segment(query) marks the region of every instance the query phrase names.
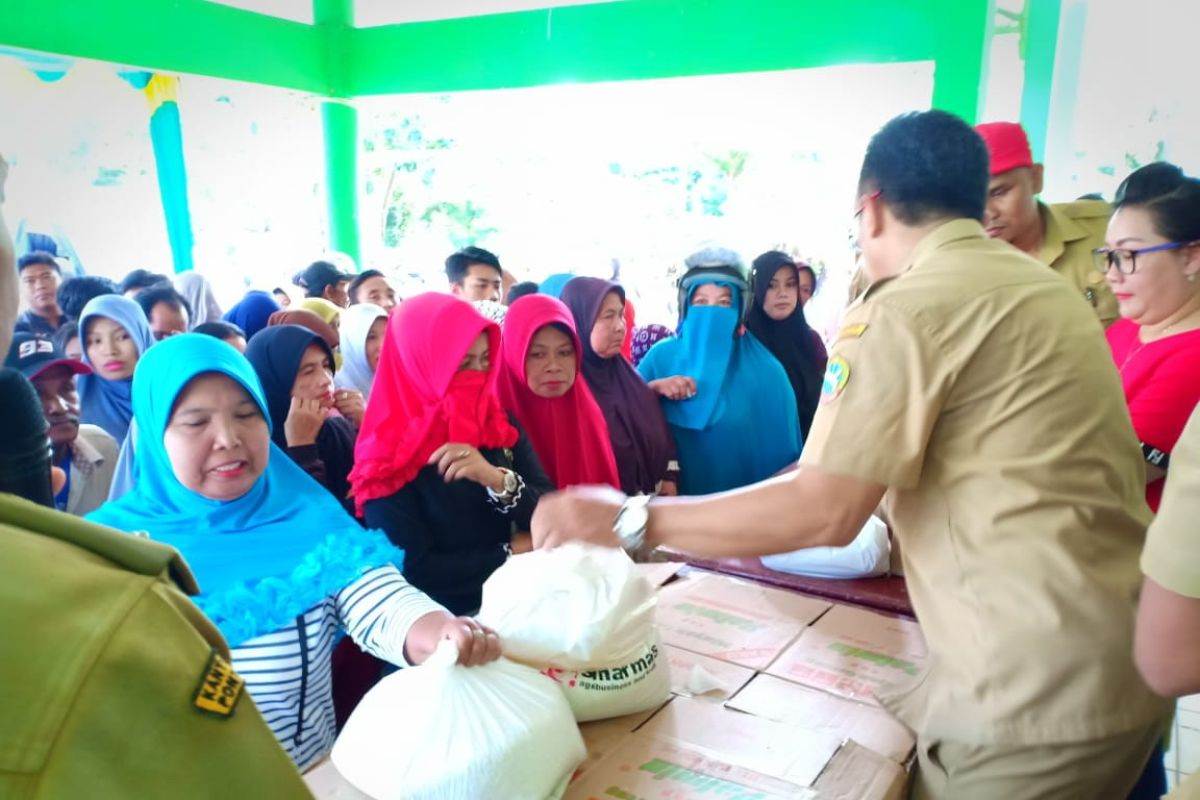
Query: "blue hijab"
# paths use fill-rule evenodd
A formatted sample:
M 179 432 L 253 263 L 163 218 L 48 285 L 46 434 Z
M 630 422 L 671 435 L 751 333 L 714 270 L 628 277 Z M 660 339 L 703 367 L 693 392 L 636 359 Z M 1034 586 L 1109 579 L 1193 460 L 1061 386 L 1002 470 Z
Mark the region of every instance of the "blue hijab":
M 715 278 L 696 284 L 715 283 L 733 290 L 732 307 L 689 306 L 677 338 L 660 341 L 647 354 L 637 369 L 647 381 L 679 375 L 693 378 L 697 385 L 696 397 L 680 401 L 662 400 L 663 409 L 677 446 L 683 494 L 706 494 L 740 487 L 768 478 L 799 458 L 802 443 L 794 394 L 784 369 L 767 348 L 751 334 L 741 330 L 741 299 L 738 287 Z
M 247 293 L 242 300 L 227 311 L 222 317 L 223 321 L 237 325 L 244 333 L 247 341 L 257 333 L 267 327 L 270 315 L 282 309 L 272 295 L 260 290 L 252 290 Z
M 558 273 L 549 276 L 539 284 L 538 293 L 556 298 L 560 298 L 561 294 L 567 283 L 568 283 L 577 276 L 569 273 Z
M 81 422 L 99 426 L 119 442 L 125 439 L 133 413 L 131 398 L 132 378 L 120 380 L 108 380 L 96 373 L 78 377 L 81 409 Z M 102 295 L 94 298 L 86 304 L 80 315 L 79 329 L 83 342 L 83 361 L 95 370 L 96 366 L 89 360 L 86 346 L 88 326 L 93 317 L 103 317 L 111 320 L 123 327 L 132 339 L 141 358 L 155 341 L 145 314 L 137 302 L 119 295 Z
M 249 362 L 227 343 L 201 334 L 183 334 L 161 342 L 140 361 L 135 372 L 133 404 L 139 432 L 136 445 L 138 480 L 132 492 L 86 516 L 90 520 L 129 532 L 146 531 L 151 538 L 179 549 L 203 589 L 195 603 L 216 623 L 231 646 L 277 630 L 374 567 L 401 562 L 402 554 L 378 531 L 364 531 L 329 494 L 272 443 L 268 462 L 260 478 L 244 496 L 231 501 L 210 500 L 184 487 L 176 478 L 162 441 L 177 398 L 194 377 L 212 372 L 230 377 L 245 389 L 271 425 L 261 386 Z

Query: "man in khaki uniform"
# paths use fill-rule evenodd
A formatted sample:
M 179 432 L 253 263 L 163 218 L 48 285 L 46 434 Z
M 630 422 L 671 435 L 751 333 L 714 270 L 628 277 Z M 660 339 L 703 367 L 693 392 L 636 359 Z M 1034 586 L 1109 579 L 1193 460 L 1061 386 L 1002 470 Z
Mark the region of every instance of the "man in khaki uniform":
M 981 226 L 988 174 L 985 145 L 965 122 L 935 111 L 898 117 L 876 134 L 867 151 L 860 186 L 859 227 L 872 286 L 850 310 L 831 354 L 820 405 L 797 471 L 754 486 L 714 497 L 623 501 L 597 489 L 571 491 L 543 499 L 532 523 L 538 547 L 580 537 L 611 542 L 613 528 L 624 544 L 662 544 L 708 556 L 754 556 L 812 546 L 845 546 L 884 496 L 904 560 L 910 594 L 931 654 L 927 672 L 915 683 L 880 699 L 919 736 L 914 796 L 977 800 L 1027 798 L 1124 798 L 1139 777 L 1170 709 L 1141 680 L 1131 659 L 1138 556 L 1148 521 L 1139 446 L 1131 429 L 1118 377 L 1091 313 L 1067 284 L 1020 251 L 988 239 Z
M 991 176 L 984 225 L 989 236 L 1006 241 L 1052 268 L 1066 279 L 1083 296 L 1106 328 L 1119 317 L 1118 307 L 1104 276 L 1094 266 L 1093 250 L 1103 246 L 1111 208 L 1106 202 L 1089 200 L 1055 204 L 1042 203 L 1037 197 L 1043 189 L 1044 165 L 1034 163 L 1027 135 L 1019 124 L 1006 122 L 981 124 L 976 128 L 988 146 Z
M 219 798 L 307 798 L 311 796 L 291 761 L 230 668 L 228 650 L 218 631 L 180 591 L 199 592 L 191 575 L 174 549 L 112 530 L 6 495 L 0 495 L 0 629 L 4 636 L 0 672 L 0 798 Z
M 1171 456 L 1171 463 L 1158 514 L 1150 527 L 1141 563 L 1146 577 L 1142 591 L 1137 620 L 1136 657 L 1139 669 L 1151 687 L 1163 696 L 1176 697 L 1200 693 L 1200 406 L 1196 407 Z M 1168 797 L 1189 800 L 1200 798 L 1200 772 L 1196 772 Z
M 175 549 L 98 526 L 6 494 L 0 494 L 0 763 L 0 798 L 77 798 L 125 800 L 132 798 L 311 798 L 293 764 L 245 692 L 241 679 L 229 668 L 229 651 L 217 630 L 180 591 L 199 592 L 192 577 Z M 16 276 L 11 239 L 0 212 L 0 351 L 8 350 L 16 314 Z M 3 202 L 7 165 L 0 155 L 0 206 Z

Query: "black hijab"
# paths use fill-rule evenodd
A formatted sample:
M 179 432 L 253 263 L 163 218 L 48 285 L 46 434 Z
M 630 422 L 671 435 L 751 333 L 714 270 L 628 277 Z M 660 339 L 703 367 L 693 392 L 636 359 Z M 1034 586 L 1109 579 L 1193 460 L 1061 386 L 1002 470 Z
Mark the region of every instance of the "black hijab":
M 598 356 L 591 346 L 591 333 L 605 297 L 615 291 L 624 300 L 624 290 L 617 284 L 597 278 L 579 277 L 569 281 L 561 292 L 561 300 L 572 313 L 582 348 L 582 373 L 606 419 L 623 493 L 631 495 L 653 492 L 666 474 L 670 460 L 674 457 L 674 446 L 658 398 L 628 361 L 621 354 L 607 359 Z
M 272 437 L 275 443 L 288 454 L 285 426 L 291 403 L 291 392 L 305 352 L 310 345 L 317 344 L 325 353 L 331 365 L 335 363 L 332 350 L 321 336 L 299 325 L 285 324 L 265 328 L 250 338 L 245 355 L 252 365 L 262 384 L 272 425 Z M 352 424 L 345 417 L 327 417 L 318 434 L 316 444 L 325 469 L 324 486 L 345 506 L 350 489 L 349 474 L 353 468 L 356 433 Z
M 747 319 L 747 327 L 770 351 L 785 369 L 796 397 L 801 433 L 806 441 L 819 400 L 825 364 L 818 352 L 814 342 L 815 333 L 807 323 L 800 301 L 791 315 L 783 320 L 777 321 L 770 318 L 763 308 L 770 281 L 781 268 L 789 267 L 798 275 L 796 264 L 790 257 L 780 251 L 769 251 L 755 259 L 752 266 L 752 277 L 755 301 Z

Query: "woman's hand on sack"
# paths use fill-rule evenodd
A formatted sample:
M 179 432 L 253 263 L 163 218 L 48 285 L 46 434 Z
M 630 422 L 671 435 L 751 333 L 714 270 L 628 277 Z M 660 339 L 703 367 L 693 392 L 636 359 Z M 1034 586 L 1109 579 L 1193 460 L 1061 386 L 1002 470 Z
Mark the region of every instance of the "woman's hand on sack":
M 659 395 L 670 400 L 679 401 L 695 397 L 697 390 L 696 382 L 692 378 L 684 376 L 674 376 L 666 378 L 649 381 L 649 387 Z
M 470 617 L 455 617 L 444 621 L 439 640 L 449 640 L 455 642 L 459 653 L 458 664 L 465 666 L 479 666 L 497 660 L 501 654 L 500 640 L 496 633 Z
M 447 483 L 459 480 L 469 480 L 491 489 L 498 494 L 504 490 L 504 472 L 486 461 L 478 449 L 466 444 L 449 443 L 437 449 L 430 457 L 427 464 L 436 465 L 439 472 Z
M 527 532 L 517 532 L 512 535 L 510 542 L 510 550 L 513 555 L 517 555 L 533 551 L 533 542 L 531 534 Z
M 497 660 L 501 654 L 500 640 L 496 633 L 469 617 L 454 617 L 443 611 L 423 615 L 412 626 L 405 640 L 405 655 L 412 664 L 421 664 L 434 652 L 441 641 L 447 640 L 455 642 L 459 655 L 457 663 L 466 666 L 479 666 Z
M 622 547 L 613 529 L 616 518 L 627 497 L 620 492 L 608 486 L 575 487 L 543 497 L 539 501 L 532 518 L 532 532 L 535 549 L 552 548 L 574 540 L 607 547 Z

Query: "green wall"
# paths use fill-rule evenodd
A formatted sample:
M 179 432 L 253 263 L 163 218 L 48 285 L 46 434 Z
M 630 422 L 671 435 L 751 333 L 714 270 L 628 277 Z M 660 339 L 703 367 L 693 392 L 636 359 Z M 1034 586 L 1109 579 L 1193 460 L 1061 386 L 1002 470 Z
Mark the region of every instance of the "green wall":
M 813 67 L 849 63 L 936 61 L 935 105 L 975 118 L 989 22 L 989 0 L 865 0 L 852 4 L 813 0 L 637 0 L 362 29 L 349 28 L 352 0 L 315 0 L 315 27 L 279 20 L 199 0 L 0 0 L 0 44 L 158 69 L 257 82 L 342 97 L 417 92 L 524 87 L 550 83 L 624 80 Z
M 327 93 L 329 85 L 321 30 L 308 25 L 281 20 L 200 0 L 0 0 L 0 44 L 27 49 L 112 62 L 154 70 L 188 73 L 267 84 L 316 93 Z
M 808 0 L 629 0 L 620 2 L 354 30 L 346 84 L 333 87 L 339 94 L 362 95 L 523 87 L 571 81 L 610 81 L 801 68 L 850 63 L 938 61 L 936 100 L 949 109 L 973 118 L 977 110 L 988 18 L 988 0 L 865 0 L 852 5 Z

